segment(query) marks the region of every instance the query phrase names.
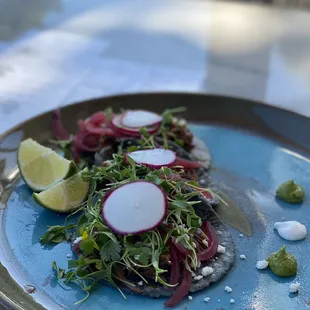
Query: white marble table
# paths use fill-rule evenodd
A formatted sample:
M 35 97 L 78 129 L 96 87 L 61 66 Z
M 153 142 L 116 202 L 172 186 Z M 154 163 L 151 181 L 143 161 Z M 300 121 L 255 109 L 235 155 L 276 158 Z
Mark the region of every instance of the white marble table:
M 1 0 L 0 5 L 0 132 L 32 116 L 55 107 L 90 98 L 119 93 L 150 91 L 189 91 L 222 94 L 258 100 L 289 109 L 310 116 L 310 12 L 231 2 L 218 2 L 198 0 L 61 0 Z

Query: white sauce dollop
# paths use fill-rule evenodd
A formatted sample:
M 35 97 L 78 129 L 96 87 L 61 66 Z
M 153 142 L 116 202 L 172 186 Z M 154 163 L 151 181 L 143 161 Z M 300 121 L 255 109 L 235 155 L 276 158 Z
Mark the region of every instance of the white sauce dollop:
M 285 222 L 276 222 L 274 225 L 274 229 L 276 229 L 281 237 L 289 241 L 295 241 L 304 239 L 307 235 L 307 230 L 306 226 L 297 221 L 287 221 Z

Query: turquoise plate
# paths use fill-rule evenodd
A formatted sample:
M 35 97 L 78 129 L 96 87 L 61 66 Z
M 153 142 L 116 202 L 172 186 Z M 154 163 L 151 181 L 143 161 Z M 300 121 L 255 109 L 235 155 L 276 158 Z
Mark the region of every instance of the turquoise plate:
M 219 282 L 202 292 L 193 295 L 193 301 L 184 300 L 176 309 L 198 310 L 203 309 L 273 310 L 298 310 L 310 308 L 310 254 L 309 237 L 300 242 L 287 242 L 281 239 L 273 229 L 273 222 L 284 220 L 298 220 L 310 228 L 310 194 L 302 205 L 289 205 L 275 199 L 274 194 L 275 190 L 280 183 L 289 179 L 295 179 L 310 193 L 310 120 L 296 114 L 250 101 L 217 96 L 188 94 L 163 94 L 157 93 L 119 96 L 97 99 L 68 106 L 63 109 L 63 115 L 69 130 L 75 133 L 77 120 L 107 106 L 130 108 L 148 108 L 159 111 L 169 107 L 186 106 L 188 110 L 186 117 L 191 123 L 191 128 L 195 135 L 203 139 L 210 149 L 213 157 L 212 175 L 217 184 L 233 198 L 247 215 L 252 225 L 253 233 L 251 237 L 240 237 L 237 230 L 230 228 L 236 243 L 237 253 L 235 265 L 229 274 Z M 38 241 L 49 225 L 63 224 L 65 216 L 45 210 L 35 203 L 31 197 L 32 193 L 21 180 L 16 163 L 16 151 L 21 140 L 31 137 L 45 144 L 51 136 L 50 125 L 51 114 L 47 113 L 23 123 L 0 137 L 0 170 L 1 174 L 0 193 L 0 300 L 6 309 L 56 309 L 154 310 L 163 309 L 164 299 L 152 299 L 130 295 L 125 299 L 115 290 L 105 285 L 94 291 L 86 302 L 75 306 L 75 302 L 85 297 L 84 293 L 74 286 L 66 286 L 57 282 L 52 271 L 51 262 L 55 259 L 60 267 L 67 268 L 67 255 L 71 253 L 69 244 L 62 244 L 52 247 L 42 246 Z M 255 267 L 257 261 L 265 258 L 272 252 L 279 249 L 284 244 L 296 257 L 300 266 L 296 278 L 280 279 L 271 275 L 269 271 L 258 272 Z M 289 294 L 289 284 L 296 280 L 302 284 L 299 294 Z M 223 288 L 227 285 L 234 290 L 228 294 Z M 246 260 L 239 260 L 240 253 L 246 255 Z M 210 303 L 204 303 L 204 297 L 210 297 Z M 234 299 L 235 303 L 231 304 L 229 299 Z

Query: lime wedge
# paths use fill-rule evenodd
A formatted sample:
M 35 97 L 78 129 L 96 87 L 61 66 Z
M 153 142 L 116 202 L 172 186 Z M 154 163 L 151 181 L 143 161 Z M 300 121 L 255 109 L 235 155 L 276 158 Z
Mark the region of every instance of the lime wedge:
M 31 139 L 27 139 L 20 144 L 17 159 L 21 175 L 27 185 L 35 191 L 42 191 L 73 175 L 77 170 L 75 163 L 66 159 L 59 155 L 51 149 L 43 146 Z
M 69 212 L 74 210 L 78 208 L 81 203 L 86 199 L 89 189 L 89 182 L 84 182 L 81 177 L 81 172 L 80 172 L 46 190 L 39 193 L 34 193 L 33 196 L 36 201 L 41 205 L 46 208 L 59 212 Z

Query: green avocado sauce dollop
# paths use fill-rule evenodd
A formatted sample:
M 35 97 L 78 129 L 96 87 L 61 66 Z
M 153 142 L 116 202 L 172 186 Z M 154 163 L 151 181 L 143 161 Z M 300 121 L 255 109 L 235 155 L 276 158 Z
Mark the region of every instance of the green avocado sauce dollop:
M 271 254 L 267 260 L 269 264 L 269 267 L 274 274 L 280 277 L 289 277 L 295 275 L 297 272 L 297 262 L 295 258 L 292 254 L 286 252 L 286 248 L 284 245 L 279 251 L 272 254 Z
M 292 179 L 281 184 L 278 188 L 276 192 L 277 197 L 280 199 L 289 203 L 302 203 L 305 197 L 305 193 L 302 187 L 294 182 Z

